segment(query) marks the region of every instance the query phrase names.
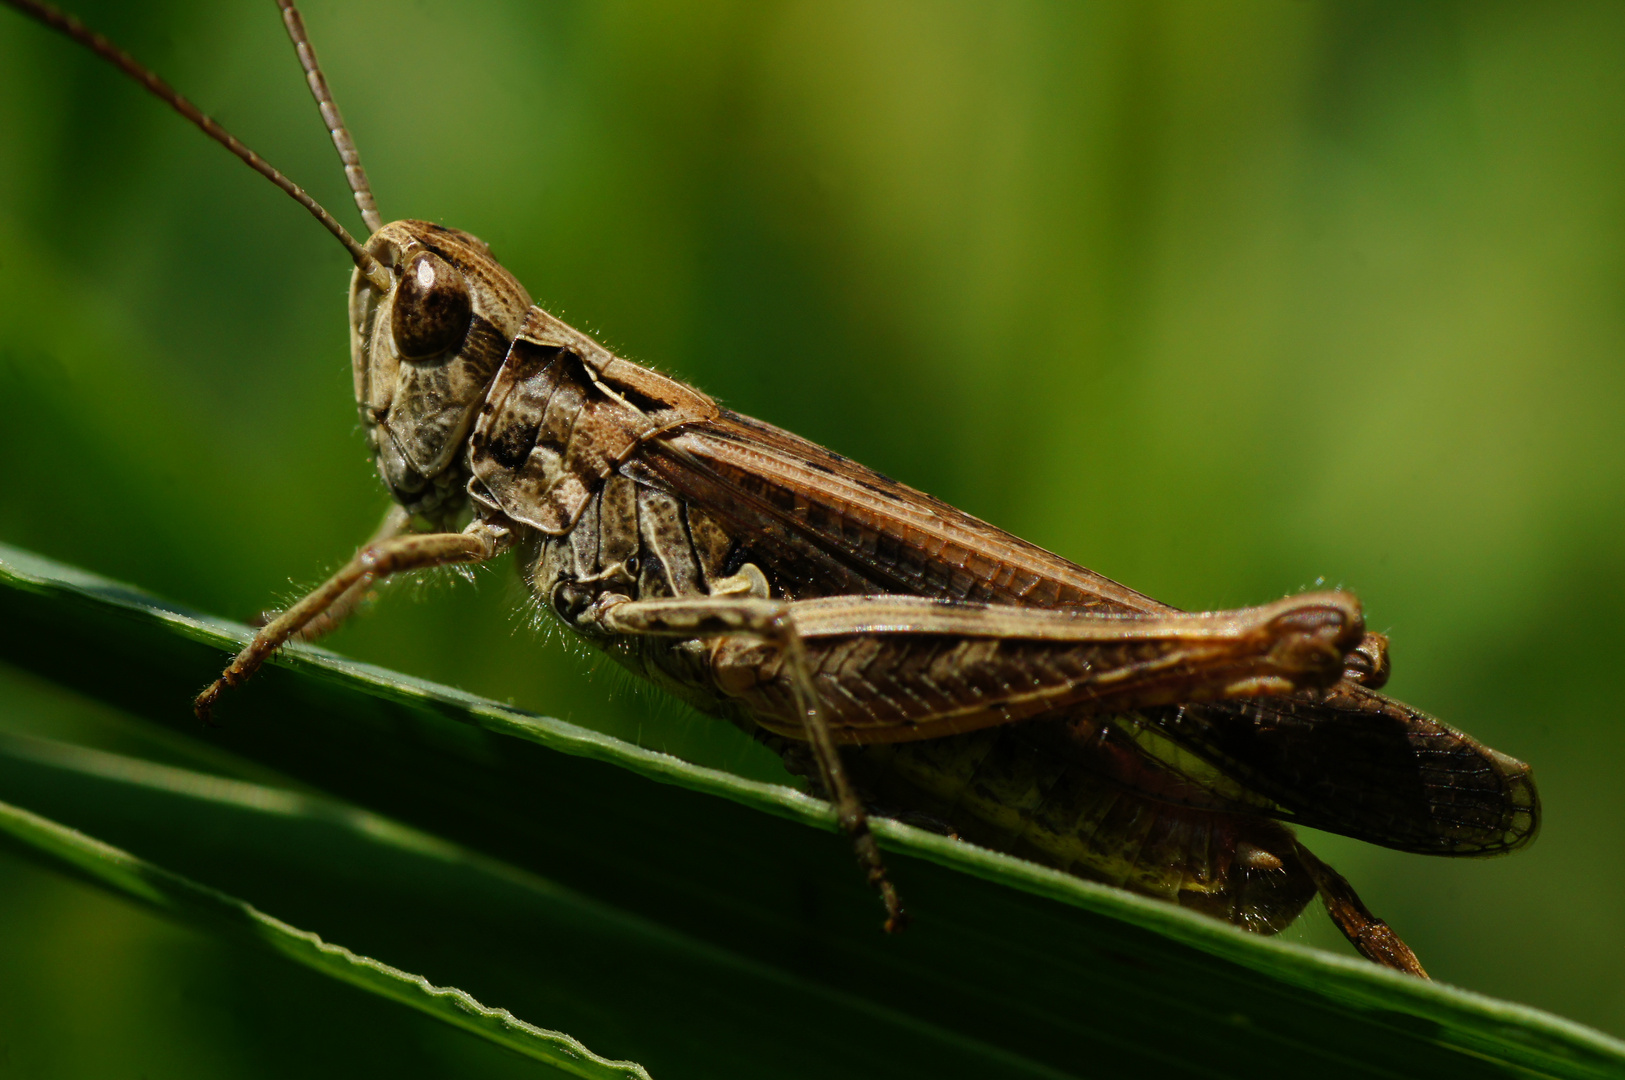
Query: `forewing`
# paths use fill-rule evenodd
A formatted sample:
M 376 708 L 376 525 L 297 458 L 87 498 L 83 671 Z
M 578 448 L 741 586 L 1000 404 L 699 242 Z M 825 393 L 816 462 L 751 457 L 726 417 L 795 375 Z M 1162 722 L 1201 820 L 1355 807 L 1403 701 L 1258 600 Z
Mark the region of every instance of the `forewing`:
M 891 592 L 1002 604 L 1112 612 L 1167 612 L 1173 609 L 788 432 L 726 411 L 647 442 L 633 463 L 642 478 L 702 504 L 748 545 L 748 557 L 770 573 L 790 597 Z M 1236 809 L 1260 812 L 1402 850 L 1432 854 L 1487 855 L 1514 850 L 1532 839 L 1538 827 L 1538 802 L 1528 766 L 1488 748 L 1422 712 L 1346 680 L 1321 696 L 1273 697 L 1151 709 L 1122 719 L 1188 751 L 1160 756 L 1165 765 Z
M 1108 612 L 1165 613 L 1171 608 L 804 439 L 760 421 L 726 412 L 650 442 L 639 452 L 640 477 L 706 507 L 737 536 L 747 537 L 753 558 L 795 599 L 814 596 L 892 593 L 968 601 Z

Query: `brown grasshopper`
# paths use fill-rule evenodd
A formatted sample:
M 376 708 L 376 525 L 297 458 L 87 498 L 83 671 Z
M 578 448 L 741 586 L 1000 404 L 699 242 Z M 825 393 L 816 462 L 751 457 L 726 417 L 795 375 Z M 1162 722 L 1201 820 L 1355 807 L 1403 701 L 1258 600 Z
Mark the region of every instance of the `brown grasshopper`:
M 896 930 L 906 918 L 866 821 L 872 809 L 1271 933 L 1288 925 L 1317 893 L 1356 949 L 1376 962 L 1424 976 L 1414 954 L 1282 822 L 1295 822 L 1422 854 L 1483 855 L 1514 851 L 1536 834 L 1539 805 L 1528 767 L 1379 692 L 1389 670 L 1385 638 L 1364 632 L 1359 604 L 1345 592 L 1306 593 L 1247 610 L 1184 614 L 790 433 L 722 408 L 700 391 L 621 358 L 539 308 L 477 237 L 419 220 L 384 223 L 291 0 L 277 0 L 370 235 L 361 244 L 310 197 L 117 47 L 39 0 L 6 0 L 108 59 L 306 206 L 354 259 L 349 306 L 356 401 L 378 469 L 396 503 L 375 536 L 332 578 L 268 623 L 194 704 L 206 722 L 225 689 L 243 683 L 286 641 L 312 639 L 336 627 L 385 576 L 514 554 L 534 598 L 568 628 L 640 676 L 756 735 L 830 798 Z

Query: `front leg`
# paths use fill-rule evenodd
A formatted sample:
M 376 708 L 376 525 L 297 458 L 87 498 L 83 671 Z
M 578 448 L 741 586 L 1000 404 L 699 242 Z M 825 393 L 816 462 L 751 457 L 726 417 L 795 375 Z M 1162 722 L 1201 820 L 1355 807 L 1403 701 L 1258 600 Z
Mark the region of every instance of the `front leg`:
M 349 599 L 363 597 L 376 581 L 393 574 L 445 565 L 484 562 L 503 552 L 512 543 L 511 533 L 501 525 L 477 520 L 461 533 L 437 533 L 396 536 L 366 545 L 345 566 L 318 587 L 264 627 L 209 687 L 196 697 L 193 710 L 199 719 L 210 724 L 214 707 L 224 690 L 244 683 L 282 645 Z
M 313 642 L 332 632 L 350 616 L 356 612 L 372 593 L 374 580 L 364 576 L 288 639 L 299 642 Z M 392 504 L 372 536 L 358 550 L 357 555 L 373 546 L 406 534 L 410 529 L 412 514 L 399 504 Z M 268 625 L 280 613 L 270 612 L 256 625 Z

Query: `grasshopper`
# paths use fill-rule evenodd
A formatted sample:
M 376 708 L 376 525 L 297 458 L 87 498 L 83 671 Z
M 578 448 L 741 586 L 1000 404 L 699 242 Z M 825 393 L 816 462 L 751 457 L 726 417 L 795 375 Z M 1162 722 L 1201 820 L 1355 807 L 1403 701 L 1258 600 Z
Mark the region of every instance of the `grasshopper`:
M 1337 926 L 1369 960 L 1425 978 L 1415 954 L 1287 826 L 1295 822 L 1426 855 L 1491 855 L 1521 848 L 1537 832 L 1539 805 L 1528 767 L 1379 692 L 1389 668 L 1386 638 L 1366 632 L 1358 601 L 1341 590 L 1305 594 L 1238 611 L 1182 613 L 784 430 L 726 410 L 701 391 L 618 356 L 537 306 L 476 236 L 420 220 L 384 222 L 292 0 L 277 1 L 369 235 L 361 242 L 309 196 L 116 46 L 39 0 L 6 1 L 108 59 L 301 203 L 344 245 L 354 264 L 348 302 L 355 395 L 367 443 L 393 504 L 375 535 L 326 582 L 268 622 L 193 705 L 202 720 L 288 641 L 311 640 L 337 627 L 385 577 L 513 555 L 536 602 L 580 638 L 643 678 L 762 740 L 831 801 L 894 931 L 907 917 L 867 822 L 871 811 L 898 817 L 1270 933 L 1285 927 L 1319 894 Z

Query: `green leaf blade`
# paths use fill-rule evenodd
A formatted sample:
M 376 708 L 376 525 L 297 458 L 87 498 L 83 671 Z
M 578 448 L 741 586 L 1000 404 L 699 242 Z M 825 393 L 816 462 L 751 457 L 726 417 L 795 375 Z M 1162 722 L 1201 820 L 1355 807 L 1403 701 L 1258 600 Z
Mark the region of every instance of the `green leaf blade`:
M 427 979 L 357 953 L 269 915 L 243 901 L 194 882 L 70 828 L 6 803 L 0 803 L 0 831 L 16 844 L 187 923 L 210 927 L 219 933 L 254 942 L 286 958 L 334 978 L 395 1001 L 585 1080 L 648 1080 L 648 1073 L 637 1063 L 604 1059 L 570 1036 L 521 1021 L 505 1009 L 488 1007 L 457 988 L 436 986 Z
M 909 1029 L 957 1034 L 986 1063 L 1003 1053 L 1016 1073 L 1088 1074 L 1102 1064 L 1206 1075 L 1287 1075 L 1312 1062 L 1323 1072 L 1359 1075 L 1617 1075 L 1625 1065 L 1625 1046 L 1606 1036 L 1538 1011 L 1395 975 L 1360 962 L 1248 935 L 1189 913 L 892 823 L 879 828 L 918 917 L 915 929 L 897 941 L 878 934 L 876 913 L 821 804 L 792 790 L 702 769 L 569 725 L 309 649 L 296 649 L 239 695 L 227 729 L 207 738 L 257 763 L 468 848 L 737 960 L 739 972 L 767 972 L 872 1007 L 893 1035 L 855 1039 L 861 1060 L 886 1061 Z M 0 656 L 195 737 L 184 703 L 247 630 L 182 614 L 115 586 L 13 551 L 0 552 L 0 628 Z M 710 1039 L 761 1039 L 741 1017 L 718 1014 Z M 107 661 L 89 670 L 78 658 L 91 653 Z M 661 1076 L 663 1063 L 639 1053 Z

